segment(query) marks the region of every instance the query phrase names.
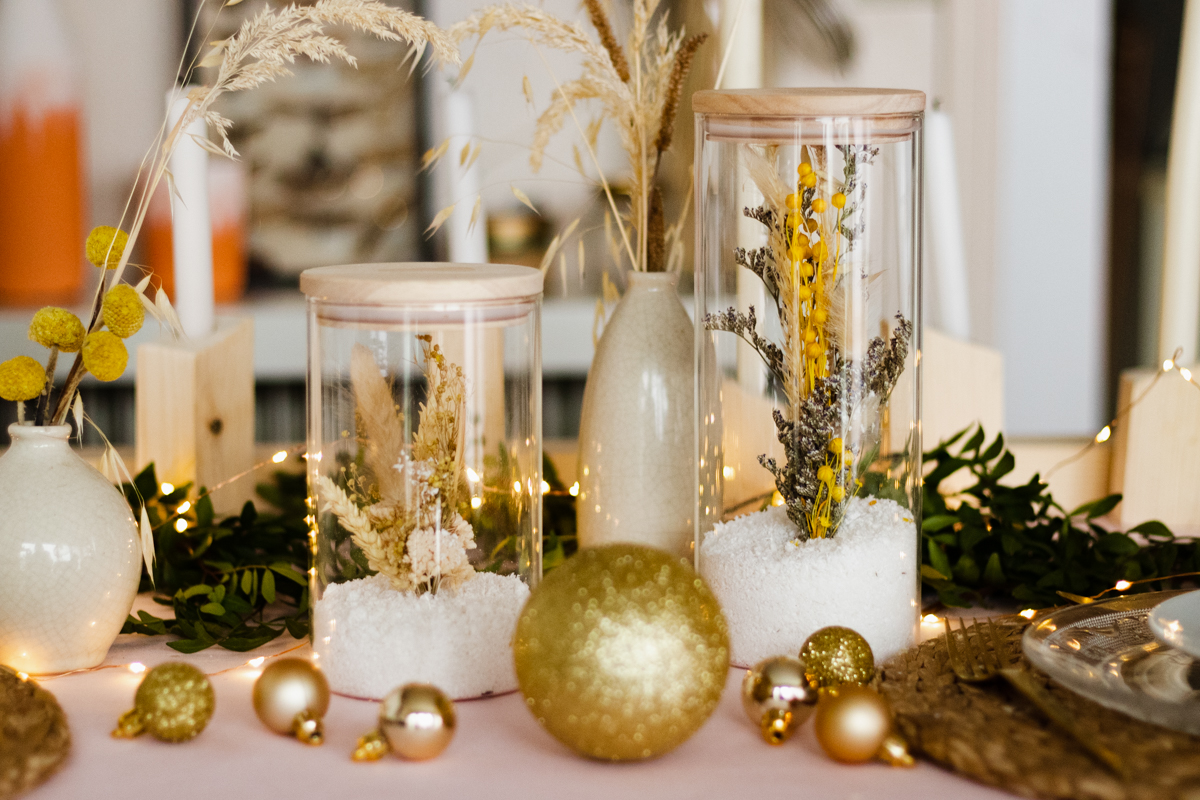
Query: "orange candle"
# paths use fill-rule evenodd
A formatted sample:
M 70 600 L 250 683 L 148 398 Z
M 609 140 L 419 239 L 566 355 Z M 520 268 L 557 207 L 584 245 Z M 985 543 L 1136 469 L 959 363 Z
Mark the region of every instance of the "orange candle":
M 0 0 L 0 231 L 0 302 L 7 304 L 65 304 L 77 300 L 83 280 L 84 184 L 81 156 L 82 121 L 70 67 L 70 51 L 52 3 L 41 0 Z

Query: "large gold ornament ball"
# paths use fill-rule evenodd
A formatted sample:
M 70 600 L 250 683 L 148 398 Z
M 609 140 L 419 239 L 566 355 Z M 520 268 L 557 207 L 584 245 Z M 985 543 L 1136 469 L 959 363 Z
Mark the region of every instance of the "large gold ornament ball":
M 800 658 L 804 663 L 807 677 L 812 686 L 822 688 L 835 686 L 846 683 L 866 684 L 872 680 L 875 670 L 873 654 L 868 643 L 859 633 L 847 627 L 831 626 L 816 631 L 805 642 L 800 652 Z
M 861 763 L 876 758 L 892 730 L 892 715 L 886 699 L 869 687 L 853 684 L 845 684 L 834 688 L 823 690 L 817 706 L 814 722 L 814 731 L 819 744 L 832 759 L 845 763 Z
M 274 661 L 265 668 L 255 683 L 253 691 L 253 703 L 256 714 L 266 727 L 280 734 L 292 735 L 304 733 L 306 722 L 320 720 L 327 711 L 330 701 L 330 692 L 327 680 L 321 671 L 307 659 L 287 658 Z M 312 743 L 319 743 L 319 737 Z
M 751 721 L 759 728 L 764 740 L 773 745 L 782 744 L 792 732 L 811 716 L 817 700 L 817 690 L 809 686 L 802 662 L 795 658 L 780 656 L 766 659 L 747 672 L 743 680 L 742 689 L 743 708 Z
M 456 718 L 453 704 L 440 689 L 431 685 L 414 683 L 395 689 L 385 697 L 381 704 L 379 720 L 379 729 L 386 739 L 392 753 L 407 760 L 427 760 L 435 757 L 446 749 L 453 737 L 456 726 Z
M 616 761 L 652 758 L 672 750 L 698 730 L 716 708 L 727 678 L 729 645 L 726 623 L 714 595 L 686 561 L 656 549 L 630 544 L 616 544 L 580 551 L 548 574 L 533 593 L 521 614 L 514 639 L 515 670 L 528 708 L 550 733 L 580 754 L 593 758 Z
M 202 732 L 212 715 L 215 707 L 215 695 L 208 677 L 196 667 L 186 663 L 164 663 L 147 672 L 135 695 L 135 712 L 145 730 L 161 740 L 169 742 L 183 742 L 193 738 Z

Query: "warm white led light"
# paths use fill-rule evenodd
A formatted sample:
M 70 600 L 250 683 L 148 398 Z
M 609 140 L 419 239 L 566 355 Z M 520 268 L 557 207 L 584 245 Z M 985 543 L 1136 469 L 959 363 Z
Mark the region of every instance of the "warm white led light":
M 1118 580 L 1115 585 L 1115 589 L 1119 591 L 1124 591 L 1131 587 L 1132 583 L 1126 580 Z
M 190 501 L 184 501 L 177 509 L 177 513 L 182 514 L 186 513 L 191 507 Z
M 578 496 L 580 490 L 580 486 L 577 480 L 569 489 L 569 494 L 574 497 Z
M 1025 609 L 1018 613 L 1021 616 L 1027 619 L 1032 619 L 1036 615 L 1036 611 L 1033 609 Z
M 146 667 L 143 663 L 139 662 L 134 662 L 128 665 L 128 670 L 136 674 L 140 674 L 146 672 Z
M 1106 425 L 1095 437 L 1095 441 L 1098 443 L 1102 443 L 1108 440 L 1111 436 L 1111 427 Z
M 542 495 L 547 494 L 552 490 L 548 482 L 543 480 L 541 483 L 541 491 Z
M 174 485 L 170 483 L 165 482 L 161 484 L 161 493 L 164 495 L 168 495 L 172 493 L 175 489 Z
M 176 530 L 181 533 L 185 531 L 188 527 L 188 523 L 186 519 L 180 519 L 176 520 L 175 526 Z
M 286 450 L 281 450 L 273 455 L 272 460 L 275 463 L 281 463 L 286 459 L 288 454 Z

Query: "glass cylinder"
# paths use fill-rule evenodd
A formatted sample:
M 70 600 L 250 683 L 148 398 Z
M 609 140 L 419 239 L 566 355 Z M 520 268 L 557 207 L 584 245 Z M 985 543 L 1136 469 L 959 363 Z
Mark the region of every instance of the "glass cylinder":
M 920 359 L 921 130 L 925 100 L 922 92 L 854 89 L 701 91 L 692 98 L 696 117 L 696 273 L 697 449 L 696 564 L 719 599 L 730 626 L 733 662 L 749 666 L 770 655 L 795 654 L 814 631 L 830 625 L 849 627 L 864 635 L 879 662 L 915 643 L 919 623 L 921 490 Z
M 301 288 L 308 297 L 308 470 L 313 556 L 311 581 L 313 650 L 335 693 L 377 699 L 406 682 L 433 683 L 455 699 L 484 696 L 516 689 L 510 642 L 520 610 L 541 573 L 542 461 L 540 315 L 543 278 L 538 270 L 506 265 L 377 264 L 314 268 L 301 274 Z

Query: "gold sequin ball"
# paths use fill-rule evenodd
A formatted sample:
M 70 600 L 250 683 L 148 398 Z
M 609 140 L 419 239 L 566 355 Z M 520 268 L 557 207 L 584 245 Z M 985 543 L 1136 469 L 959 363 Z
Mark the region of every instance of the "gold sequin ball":
M 805 641 L 799 655 L 805 666 L 806 675 L 812 687 L 825 688 L 847 683 L 865 684 L 871 681 L 874 675 L 874 660 L 872 651 L 865 638 L 852 629 L 838 626 L 830 626 L 816 631 Z
M 729 643 L 725 619 L 713 594 L 685 560 L 645 546 L 618 544 L 580 551 L 547 575 L 533 593 L 521 615 L 514 639 L 515 670 L 528 708 L 551 734 L 584 756 L 613 761 L 644 759 L 665 754 L 689 738 L 715 710 L 727 679 Z

